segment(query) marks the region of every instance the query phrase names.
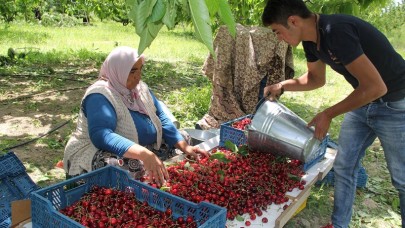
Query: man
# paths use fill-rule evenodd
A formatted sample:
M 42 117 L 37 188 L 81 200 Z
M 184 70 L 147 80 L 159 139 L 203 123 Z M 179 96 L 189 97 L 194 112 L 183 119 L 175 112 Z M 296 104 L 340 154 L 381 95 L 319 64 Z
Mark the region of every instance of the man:
M 402 223 L 404 228 L 405 204 L 405 60 L 397 53 L 384 35 L 370 24 L 358 18 L 347 15 L 327 15 L 311 13 L 302 0 L 269 0 L 264 10 L 262 17 L 263 25 L 271 27 L 278 37 L 291 45 L 296 46 L 302 42 L 307 61 L 308 72 L 297 78 L 283 81 L 265 88 L 265 94 L 271 93 L 272 100 L 283 91 L 307 91 L 322 87 L 325 83 L 326 64 L 339 73 L 351 84 L 354 89 L 345 99 L 317 114 L 308 124 L 315 127 L 315 138 L 322 139 L 328 131 L 332 118 L 345 113 L 338 142 L 339 146 L 334 165 L 335 182 L 334 207 L 332 218 L 333 227 L 348 227 L 351 218 L 356 186 L 356 182 L 360 161 L 364 157 L 366 148 L 370 146 L 378 136 L 384 151 L 386 160 L 393 184 L 399 193 Z

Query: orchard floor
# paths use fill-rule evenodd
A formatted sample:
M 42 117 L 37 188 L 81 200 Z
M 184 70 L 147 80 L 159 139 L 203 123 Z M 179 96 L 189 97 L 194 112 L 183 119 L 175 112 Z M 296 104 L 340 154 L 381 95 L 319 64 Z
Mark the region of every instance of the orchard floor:
M 87 86 L 98 77 L 98 69 L 92 65 L 82 66 L 69 65 L 53 69 L 49 74 L 37 75 L 31 74 L 29 69 L 7 75 L 0 75 L 0 149 L 4 151 L 12 150 L 24 164 L 30 177 L 39 185 L 43 187 L 60 182 L 66 178 L 63 170 L 54 166 L 58 161 L 62 160 L 64 148 L 69 136 L 76 126 L 76 119 L 81 99 Z M 351 227 L 400 227 L 400 218 L 397 202 L 398 197 L 394 188 L 390 185 L 388 172 L 380 145 L 377 141 L 368 153 L 363 163 L 369 176 L 369 181 L 366 188 L 358 190 L 354 207 L 354 213 Z M 322 226 L 328 224 L 333 204 L 333 187 L 327 186 L 317 186 L 313 188 L 304 210 L 290 220 L 285 227 L 304 227 L 309 228 Z

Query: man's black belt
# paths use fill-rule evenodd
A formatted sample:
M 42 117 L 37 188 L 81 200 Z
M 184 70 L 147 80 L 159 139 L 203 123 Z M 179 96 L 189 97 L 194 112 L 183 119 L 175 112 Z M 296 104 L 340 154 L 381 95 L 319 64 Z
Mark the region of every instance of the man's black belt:
M 393 102 L 401 100 L 405 98 L 405 97 L 399 98 L 385 98 L 381 97 L 371 102 L 372 103 L 380 103 L 389 102 Z

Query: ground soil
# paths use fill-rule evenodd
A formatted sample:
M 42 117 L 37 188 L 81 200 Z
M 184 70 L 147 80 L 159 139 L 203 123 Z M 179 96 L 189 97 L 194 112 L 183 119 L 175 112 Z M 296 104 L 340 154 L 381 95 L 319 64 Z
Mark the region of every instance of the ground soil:
M 44 186 L 64 180 L 65 176 L 63 169 L 55 167 L 58 161 L 63 159 L 64 146 L 70 134 L 76 126 L 75 118 L 78 112 L 78 108 L 86 87 L 97 77 L 97 69 L 92 66 L 82 66 L 73 73 L 64 73 L 62 68 L 58 71 L 53 70 L 52 73 L 32 74 L 28 72 L 17 75 L 0 75 L 0 148 L 2 152 L 13 151 L 23 163 L 27 169 L 27 172 L 34 181 L 40 185 Z M 70 69 L 76 69 L 73 65 Z

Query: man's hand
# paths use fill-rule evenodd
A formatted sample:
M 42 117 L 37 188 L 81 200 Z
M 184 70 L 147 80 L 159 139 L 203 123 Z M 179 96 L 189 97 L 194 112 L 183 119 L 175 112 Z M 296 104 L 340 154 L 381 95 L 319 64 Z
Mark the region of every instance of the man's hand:
M 313 126 L 315 127 L 315 130 L 314 137 L 318 139 L 318 140 L 322 140 L 327 134 L 329 129 L 332 118 L 331 118 L 327 115 L 326 111 L 322 111 L 324 112 L 319 113 L 308 123 L 308 127 Z
M 273 101 L 277 99 L 282 95 L 283 91 L 283 85 L 280 81 L 279 83 L 267 86 L 264 89 L 264 97 L 268 97 L 266 96 L 270 95 L 270 100 Z

